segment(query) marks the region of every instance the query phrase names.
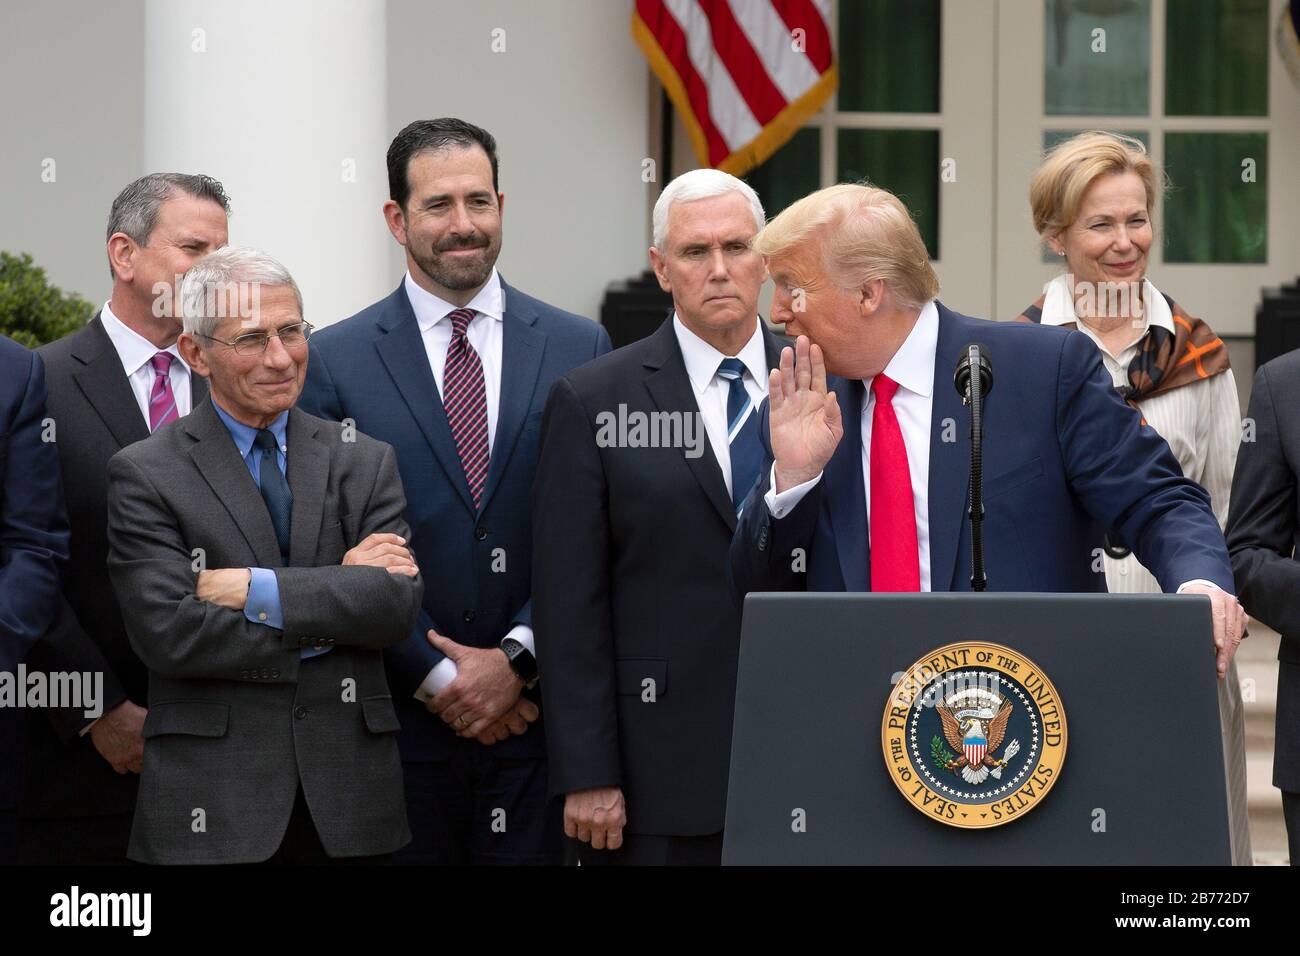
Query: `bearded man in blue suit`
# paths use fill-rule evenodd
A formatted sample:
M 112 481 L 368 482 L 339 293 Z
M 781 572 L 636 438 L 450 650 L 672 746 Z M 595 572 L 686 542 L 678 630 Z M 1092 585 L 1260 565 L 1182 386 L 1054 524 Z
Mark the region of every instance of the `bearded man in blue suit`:
M 970 470 L 968 414 L 951 382 L 969 343 L 982 342 L 998 367 L 997 384 L 984 406 L 984 542 L 989 590 L 1024 592 L 1086 592 L 1106 589 L 1093 560 L 1107 530 L 1116 532 L 1169 592 L 1207 594 L 1212 607 L 1216 668 L 1221 679 L 1244 633 L 1247 617 L 1235 597 L 1231 564 L 1206 491 L 1184 476 L 1168 445 L 1118 395 L 1095 347 L 1079 332 L 969 318 L 937 302 L 938 284 L 918 231 L 907 209 L 889 191 L 861 185 L 837 185 L 806 196 L 769 223 L 755 241 L 777 286 L 771 314 L 798 338 L 772 372 L 759 426 L 767 454 L 760 481 L 746 503 L 731 549 L 732 582 L 737 591 L 958 591 L 971 589 L 970 521 L 967 516 Z
M 307 381 L 299 407 L 323 418 L 346 422 L 394 447 L 406 497 L 412 551 L 428 577 L 420 626 L 410 639 L 384 653 L 402 727 L 399 738 L 413 842 L 397 855 L 399 864 L 547 864 L 561 861 L 562 829 L 559 801 L 548 800 L 545 740 L 540 722 L 531 610 L 531 490 L 537 465 L 542 412 L 552 381 L 611 348 L 603 327 L 538 300 L 506 284 L 494 267 L 502 244 L 503 194 L 499 187 L 496 142 L 489 132 L 457 118 L 412 122 L 394 138 L 387 156 L 390 200 L 383 205 L 387 227 L 405 251 L 407 274 L 394 292 L 356 315 L 313 335 Z

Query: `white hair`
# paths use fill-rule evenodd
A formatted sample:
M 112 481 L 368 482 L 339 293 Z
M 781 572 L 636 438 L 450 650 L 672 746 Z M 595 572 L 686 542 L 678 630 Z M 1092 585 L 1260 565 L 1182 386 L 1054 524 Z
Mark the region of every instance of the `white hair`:
M 182 281 L 179 296 L 184 331 L 192 335 L 211 337 L 224 317 L 242 314 L 244 298 L 242 292 L 246 286 L 253 286 L 254 301 L 260 301 L 259 287 L 290 287 L 295 295 L 300 316 L 302 312 L 302 298 L 298 286 L 286 268 L 270 255 L 255 249 L 227 246 L 205 255 L 193 264 Z
M 710 168 L 690 170 L 673 179 L 662 191 L 653 209 L 653 246 L 662 252 L 666 238 L 669 210 L 672 204 L 679 201 L 686 202 L 723 195 L 732 192 L 742 195 L 749 204 L 755 220 L 756 229 L 761 230 L 765 223 L 765 214 L 758 196 L 747 183 L 723 171 Z

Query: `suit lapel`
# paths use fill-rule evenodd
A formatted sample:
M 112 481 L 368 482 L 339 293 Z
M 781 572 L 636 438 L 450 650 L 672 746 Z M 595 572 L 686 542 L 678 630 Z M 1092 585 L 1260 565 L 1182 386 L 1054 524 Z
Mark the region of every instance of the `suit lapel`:
M 398 288 L 389 298 L 385 314 L 378 324 L 388 333 L 376 341 L 376 348 L 389 373 L 447 476 L 451 487 L 457 492 L 465 506 L 472 514 L 475 510 L 462 465 L 429 364 L 426 350 L 419 326 L 403 285 Z
M 658 410 L 666 412 L 677 412 L 699 415 L 699 407 L 687 373 L 670 316 L 654 334 L 650 350 L 643 364 L 650 372 L 644 382 Z M 694 459 L 681 454 L 683 461 L 720 517 L 733 532 L 736 526 L 735 510 L 708 436 L 703 434 L 704 453 Z M 702 418 L 699 427 L 703 431 Z
M 144 419 L 123 368 L 122 362 L 97 313 L 88 325 L 74 353 L 77 359 L 84 363 L 84 368 L 74 374 L 74 378 L 90 405 L 102 420 L 121 448 L 149 437 L 148 423 Z
M 218 416 L 210 400 L 206 400 L 180 421 L 186 432 L 197 441 L 188 451 L 200 473 L 242 534 L 261 567 L 271 568 L 283 566 L 275 531 L 265 503 L 245 463 L 241 458 L 228 430 Z
M 969 413 L 955 389 L 949 386 L 960 351 L 964 344 L 956 315 L 937 302 L 939 329 L 935 360 L 934 393 L 932 411 L 928 497 L 932 591 L 947 591 L 953 588 L 957 554 L 963 522 L 969 505 L 968 496 L 970 463 Z M 944 422 L 949 419 L 956 423 L 954 443 L 943 441 Z
M 485 510 L 502 478 L 512 452 L 527 417 L 540 371 L 546 342 L 545 334 L 536 328 L 536 311 L 520 297 L 502 281 L 505 304 L 503 320 L 500 394 L 497 425 L 490 456 L 489 469 L 480 506 L 480 510 Z
M 870 591 L 869 543 L 862 458 L 861 418 L 865 391 L 861 380 L 840 380 L 832 386 L 839 402 L 844 432 L 839 449 L 828 464 L 823 480 L 831 491 L 830 518 L 846 591 Z
M 329 472 L 329 450 L 316 436 L 319 423 L 295 408 L 290 410 L 286 438 L 288 447 L 286 476 L 293 498 L 290 535 L 290 566 L 312 566 L 315 562 Z

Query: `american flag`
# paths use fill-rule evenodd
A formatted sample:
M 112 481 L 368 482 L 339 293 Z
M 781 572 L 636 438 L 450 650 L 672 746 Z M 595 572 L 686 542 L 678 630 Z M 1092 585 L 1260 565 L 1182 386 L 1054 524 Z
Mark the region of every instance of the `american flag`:
M 835 88 L 837 75 L 829 28 L 830 0 L 636 0 L 632 20 L 632 33 L 682 119 L 701 165 L 715 167 L 740 177 L 778 150 L 823 103 Z

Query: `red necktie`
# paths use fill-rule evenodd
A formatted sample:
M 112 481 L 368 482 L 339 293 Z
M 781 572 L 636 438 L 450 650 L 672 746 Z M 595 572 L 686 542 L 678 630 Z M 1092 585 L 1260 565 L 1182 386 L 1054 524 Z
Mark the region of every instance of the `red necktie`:
M 875 592 L 916 592 L 920 590 L 918 543 L 914 504 L 906 449 L 892 401 L 899 385 L 881 373 L 871 383 L 875 399 L 870 447 L 870 512 L 869 519 L 871 590 Z
M 488 427 L 484 373 L 480 357 L 467 340 L 467 326 L 476 313 L 470 309 L 457 309 L 447 315 L 454 327 L 446 358 L 443 392 L 443 400 L 450 428 L 457 447 L 472 498 L 477 508 L 483 491 L 489 463 Z

